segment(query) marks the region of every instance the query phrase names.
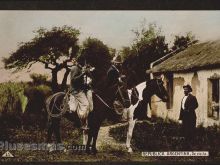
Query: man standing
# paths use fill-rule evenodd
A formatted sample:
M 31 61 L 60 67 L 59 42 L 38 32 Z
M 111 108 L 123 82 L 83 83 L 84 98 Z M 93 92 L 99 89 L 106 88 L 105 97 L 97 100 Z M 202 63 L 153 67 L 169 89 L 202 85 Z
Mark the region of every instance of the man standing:
M 183 86 L 185 96 L 183 98 L 181 104 L 181 108 L 180 113 L 179 120 L 182 120 L 182 126 L 183 132 L 185 139 L 186 144 L 188 147 L 192 141 L 194 137 L 196 124 L 196 115 L 195 110 L 198 106 L 198 103 L 196 97 L 191 94 L 192 90 L 191 86 L 190 85 L 187 85 Z
M 80 120 L 81 120 L 82 128 L 83 129 L 85 130 L 88 129 L 87 124 L 88 126 L 87 119 L 89 112 L 93 110 L 92 95 L 91 90 L 89 90 L 85 81 L 85 76 L 87 76 L 88 75 L 90 71 L 89 68 L 81 67 L 85 65 L 83 62 L 80 63 L 75 60 L 73 61 L 74 65 L 72 69 L 71 68 L 70 79 L 71 85 L 70 87 L 71 91 L 70 102 L 69 100 L 70 111 L 77 112 L 78 115 Z

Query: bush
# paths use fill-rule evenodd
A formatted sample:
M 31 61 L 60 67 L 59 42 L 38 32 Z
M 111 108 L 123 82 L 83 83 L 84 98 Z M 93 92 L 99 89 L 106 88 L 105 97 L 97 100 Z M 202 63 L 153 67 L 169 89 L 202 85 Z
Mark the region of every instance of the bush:
M 23 83 L 15 83 L 9 82 L 7 83 L 1 83 L 0 86 L 0 112 L 3 114 L 16 114 L 14 115 L 21 114 L 22 112 L 22 103 L 21 98 L 25 95 L 23 94 L 24 92 L 25 84 Z
M 24 92 L 28 99 L 28 103 L 26 107 L 26 109 L 23 116 L 23 124 L 26 126 L 39 126 L 43 128 L 46 126 L 47 116 L 46 110 L 45 107 L 45 101 L 48 96 L 52 94 L 52 91 L 50 87 L 45 85 L 40 85 L 38 86 L 27 86 L 29 87 L 25 88 L 25 92 Z
M 184 141 L 181 130 L 181 124 L 171 121 L 168 123 L 162 122 L 162 120 L 158 120 L 157 122 L 153 124 L 149 122 L 136 123 L 133 134 L 133 137 L 131 142 L 134 148 L 144 151 L 168 151 L 166 150 L 177 151 L 184 150 Z M 219 131 L 220 127 L 215 125 L 215 126 L 205 128 L 201 126 L 196 128 L 195 136 L 195 140 L 193 144 L 193 150 L 197 150 L 208 151 L 210 152 L 210 156 L 215 156 L 220 153 L 220 140 L 219 142 L 220 133 Z M 123 127 L 110 128 L 110 135 L 118 141 L 125 142 L 126 140 L 127 126 L 121 126 Z
M 12 82 L 9 82 L 5 83 L 1 83 L 0 86 L 0 116 L 1 122 L 0 127 L 3 128 L 9 128 L 20 127 L 22 124 L 29 127 L 30 126 L 36 126 L 45 127 L 47 118 L 47 115 L 44 108 L 45 108 L 45 100 L 48 96 L 52 94 L 52 91 L 50 87 L 45 85 L 37 85 L 39 86 L 28 85 L 28 83 L 24 83 L 22 82 L 18 83 Z
M 22 113 L 24 110 L 26 102 L 24 94 L 25 83 L 18 83 L 9 82 L 5 83 L 1 83 L 0 86 L 0 111 L 1 127 L 17 127 L 21 126 L 21 119 Z
M 43 85 L 39 85 L 41 86 L 29 86 L 25 89 L 24 93 L 26 97 L 27 95 L 28 101 L 28 105 L 27 105 L 25 113 L 38 113 L 42 111 L 44 107 L 44 103 L 46 98 L 53 93 L 50 87 Z
M 48 75 L 42 74 L 33 73 L 29 75 L 31 76 L 30 77 L 32 80 L 34 85 L 39 85 L 46 84 L 47 83 Z

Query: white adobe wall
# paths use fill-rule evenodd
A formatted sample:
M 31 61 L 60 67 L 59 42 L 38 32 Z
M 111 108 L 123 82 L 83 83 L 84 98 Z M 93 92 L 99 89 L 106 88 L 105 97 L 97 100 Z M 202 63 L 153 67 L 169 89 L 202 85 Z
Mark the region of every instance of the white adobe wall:
M 167 110 L 166 105 L 166 103 L 160 102 L 155 102 L 155 101 L 159 100 L 159 98 L 155 96 L 152 99 L 153 104 L 152 109 L 152 114 L 165 119 L 168 118 L 178 121 L 180 111 L 180 107 L 181 101 L 184 95 L 182 86 L 185 84 L 189 84 L 191 85 L 193 89 L 193 93 L 192 94 L 196 96 L 198 101 L 199 106 L 196 110 L 197 120 L 197 125 L 201 124 L 206 127 L 215 124 L 220 125 L 220 120 L 215 120 L 207 116 L 207 112 L 208 108 L 207 106 L 208 98 L 208 78 L 209 78 L 215 74 L 219 74 L 220 76 L 220 69 L 215 69 L 211 70 L 203 70 L 197 71 L 197 75 L 196 76 L 193 72 L 191 73 L 175 73 L 173 77 L 174 77 L 173 85 L 174 85 L 173 107 L 173 108 Z M 166 82 L 164 85 L 166 86 Z

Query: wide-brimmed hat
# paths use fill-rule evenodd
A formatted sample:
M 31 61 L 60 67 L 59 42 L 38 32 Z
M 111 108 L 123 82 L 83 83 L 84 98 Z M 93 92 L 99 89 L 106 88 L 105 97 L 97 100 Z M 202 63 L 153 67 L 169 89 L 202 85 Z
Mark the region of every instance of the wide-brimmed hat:
M 77 61 L 77 59 L 76 58 L 72 58 L 71 62 L 74 63 L 78 62 Z
M 112 63 L 122 64 L 120 63 L 122 63 L 122 59 L 121 56 L 117 55 L 119 56 L 115 56 L 112 61 Z
M 192 91 L 192 87 L 188 84 L 186 85 L 184 85 L 183 88 L 188 88 L 191 93 Z

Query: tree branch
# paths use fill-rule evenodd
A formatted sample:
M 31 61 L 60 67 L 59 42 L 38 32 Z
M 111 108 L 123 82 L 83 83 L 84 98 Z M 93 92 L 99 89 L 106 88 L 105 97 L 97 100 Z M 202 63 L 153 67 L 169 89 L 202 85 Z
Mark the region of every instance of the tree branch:
M 45 64 L 45 69 L 48 69 L 53 70 L 53 68 L 49 67 L 48 64 Z
M 48 69 L 53 70 L 53 68 L 49 67 L 49 64 L 51 63 L 48 63 L 42 60 L 39 59 L 35 61 L 40 62 L 44 64 L 45 65 L 45 69 Z

